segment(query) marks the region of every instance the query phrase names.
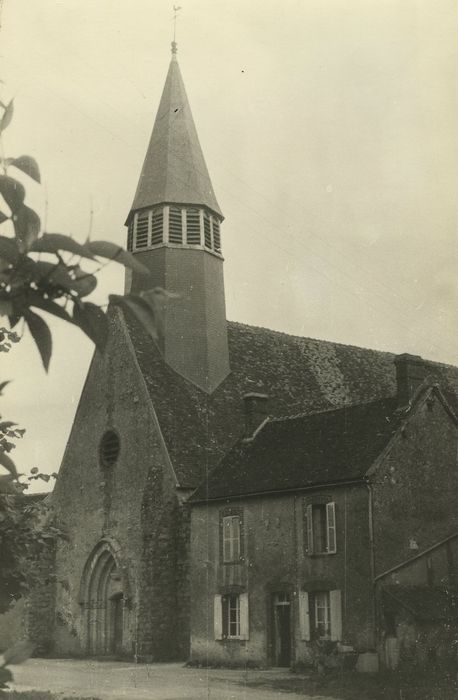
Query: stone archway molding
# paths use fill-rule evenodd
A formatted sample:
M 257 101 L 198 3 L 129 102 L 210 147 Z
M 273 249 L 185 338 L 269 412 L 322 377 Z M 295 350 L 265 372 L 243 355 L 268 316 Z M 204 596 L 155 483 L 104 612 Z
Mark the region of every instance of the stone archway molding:
M 86 562 L 81 579 L 78 600 L 79 604 L 83 606 L 88 603 L 90 596 L 90 589 L 93 576 L 101 557 L 109 553 L 113 558 L 121 577 L 124 601 L 129 604 L 131 602 L 132 596 L 128 572 L 128 567 L 122 555 L 122 550 L 117 540 L 109 536 L 105 536 L 98 542 L 92 550 Z

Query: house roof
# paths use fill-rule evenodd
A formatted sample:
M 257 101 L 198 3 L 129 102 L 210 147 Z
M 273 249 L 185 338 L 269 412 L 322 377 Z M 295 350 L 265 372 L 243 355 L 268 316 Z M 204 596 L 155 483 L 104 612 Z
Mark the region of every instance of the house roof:
M 146 155 L 131 210 L 132 211 L 162 203 L 192 204 L 205 206 L 222 217 L 213 189 L 198 137 L 178 63 L 173 55 L 170 65 Z
M 457 619 L 458 615 L 457 600 L 457 593 L 444 588 L 421 586 L 409 586 L 393 585 L 383 587 L 384 594 L 389 596 L 392 600 L 385 603 L 391 608 L 393 600 L 400 605 L 409 611 L 417 620 L 426 622 L 433 621 Z
M 248 392 L 266 393 L 270 396 L 269 411 L 274 418 L 321 412 L 352 405 L 375 402 L 394 396 L 396 392 L 395 369 L 392 354 L 324 341 L 288 335 L 275 331 L 231 322 L 227 325 L 231 372 L 210 396 L 173 371 L 164 361 L 155 343 L 135 319 L 120 315 L 120 321 L 127 328 L 138 363 L 159 421 L 179 485 L 184 488 L 195 488 L 203 480 L 207 481 L 211 471 L 242 437 L 244 428 L 243 395 Z M 373 407 L 373 422 L 392 408 L 394 402 L 382 403 Z M 458 385 L 458 368 L 440 367 L 445 379 Z M 269 430 L 293 430 L 279 424 L 275 429 L 273 423 Z M 356 433 L 357 413 L 353 413 Z
M 193 500 L 212 499 L 266 492 L 299 489 L 317 484 L 336 483 L 360 479 L 388 443 L 401 423 L 402 417 L 397 411 L 397 399 L 389 398 L 314 414 L 272 420 L 266 424 L 252 442 L 241 442 L 232 449 L 194 494 Z

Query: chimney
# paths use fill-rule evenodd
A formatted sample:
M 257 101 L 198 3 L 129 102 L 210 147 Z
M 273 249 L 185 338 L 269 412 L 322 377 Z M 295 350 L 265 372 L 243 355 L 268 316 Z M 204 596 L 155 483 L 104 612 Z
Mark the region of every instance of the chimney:
M 395 357 L 397 392 L 398 402 L 399 406 L 406 406 L 412 398 L 418 388 L 431 372 L 429 364 L 419 356 L 404 353 Z
M 253 392 L 244 394 L 243 399 L 244 405 L 245 427 L 245 439 L 251 439 L 256 431 L 268 416 L 268 395 Z

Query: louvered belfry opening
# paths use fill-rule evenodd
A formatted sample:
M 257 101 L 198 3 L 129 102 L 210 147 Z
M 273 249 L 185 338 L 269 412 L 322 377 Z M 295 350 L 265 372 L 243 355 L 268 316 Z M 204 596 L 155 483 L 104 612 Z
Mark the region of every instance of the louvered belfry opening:
M 134 213 L 128 227 L 127 249 L 131 252 L 142 251 L 165 245 L 174 246 L 190 246 L 203 249 L 221 255 L 220 221 L 216 215 L 200 207 L 169 205 L 164 205 Z
M 190 208 L 186 210 L 186 240 L 187 244 L 192 245 L 201 245 L 201 234 L 200 217 L 200 213 L 199 209 Z
M 176 244 L 182 244 L 183 242 L 182 210 L 180 207 L 172 206 L 169 209 L 169 235 L 168 237 L 169 243 Z

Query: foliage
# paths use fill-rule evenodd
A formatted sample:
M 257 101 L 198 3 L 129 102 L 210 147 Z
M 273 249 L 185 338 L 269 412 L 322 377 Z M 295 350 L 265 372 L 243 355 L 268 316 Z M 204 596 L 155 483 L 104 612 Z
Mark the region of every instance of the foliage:
M 31 656 L 34 650 L 34 645 L 28 640 L 22 640 L 4 652 L 2 661 L 0 665 L 0 688 L 8 688 L 7 683 L 13 680 L 11 672 L 7 667 L 10 665 L 14 665 L 21 664 Z
M 108 326 L 105 310 L 86 299 L 97 287 L 97 272 L 110 261 L 114 261 L 141 275 L 148 276 L 150 272 L 127 251 L 109 241 L 89 240 L 82 244 L 62 233 L 43 232 L 38 214 L 25 203 L 26 193 L 24 185 L 13 176 L 20 173 L 37 182 L 41 182 L 39 166 L 33 158 L 27 155 L 11 158 L 1 157 L 0 190 L 0 224 L 7 235 L 0 235 L 0 316 L 8 317 L 11 329 L 22 321 L 28 328 L 38 348 L 44 367 L 48 369 L 52 351 L 52 339 L 50 329 L 40 312 L 45 312 L 78 326 L 102 351 L 106 343 Z M 154 289 L 139 295 L 110 296 L 111 304 L 126 307 L 137 316 L 150 334 L 157 339 L 159 311 L 163 290 Z M 0 137 L 11 121 L 13 113 L 13 101 L 6 105 L 0 103 L 3 113 L 0 122 Z

